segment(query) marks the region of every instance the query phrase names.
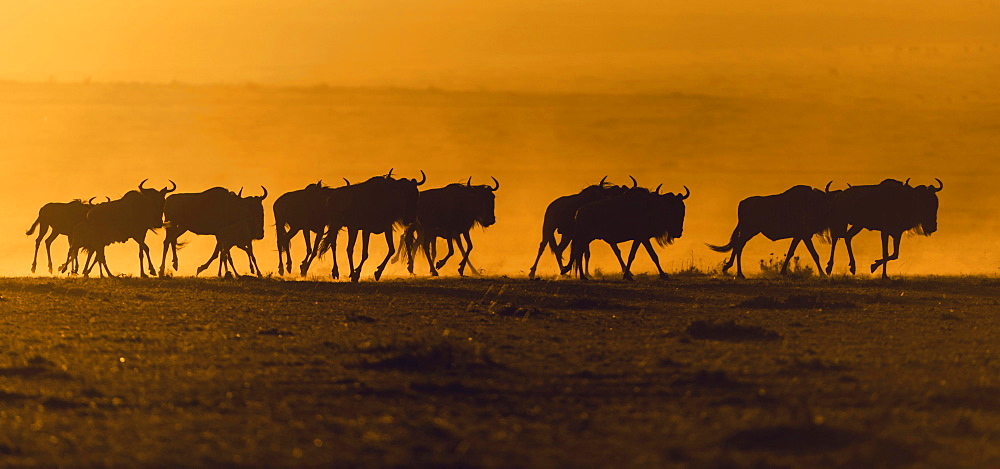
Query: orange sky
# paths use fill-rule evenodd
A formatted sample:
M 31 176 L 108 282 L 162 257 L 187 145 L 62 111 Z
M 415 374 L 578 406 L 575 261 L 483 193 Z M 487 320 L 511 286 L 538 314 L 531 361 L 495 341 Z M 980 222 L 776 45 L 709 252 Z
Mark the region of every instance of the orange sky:
M 688 59 L 683 55 L 799 47 L 812 48 L 884 45 L 910 46 L 931 43 L 995 43 L 1000 23 L 1000 1 L 935 1 L 862 0 L 830 2 L 705 0 L 699 1 L 628 0 L 615 2 L 537 1 L 470 2 L 463 0 L 340 0 L 335 2 L 292 0 L 178 0 L 167 2 L 143 0 L 111 0 L 84 2 L 68 0 L 28 2 L 4 0 L 0 10 L 0 79 L 77 81 L 230 82 L 306 84 L 422 86 L 438 84 L 465 87 L 507 88 L 521 76 L 566 73 L 584 76 L 605 74 L 608 68 L 662 66 Z

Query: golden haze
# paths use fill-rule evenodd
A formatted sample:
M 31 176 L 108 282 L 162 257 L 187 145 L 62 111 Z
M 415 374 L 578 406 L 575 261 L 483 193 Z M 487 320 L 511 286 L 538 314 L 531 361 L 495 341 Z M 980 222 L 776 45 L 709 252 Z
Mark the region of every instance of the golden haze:
M 571 2 L 509 2 L 479 6 L 466 2 L 217 2 L 111 2 L 82 6 L 75 2 L 4 2 L 0 8 L 0 80 L 0 144 L 7 165 L 1 175 L 7 216 L 0 223 L 0 274 L 27 275 L 33 238 L 23 235 L 43 203 L 95 196 L 117 197 L 147 177 L 158 187 L 173 179 L 182 191 L 198 191 L 217 185 L 254 191 L 263 183 L 274 196 L 320 179 L 338 185 L 342 176 L 356 182 L 396 167 L 395 174 L 414 175 L 425 169 L 431 188 L 473 176 L 476 182 L 498 177 L 497 225 L 475 235 L 474 263 L 494 274 L 521 274 L 532 263 L 545 204 L 608 175 L 619 184 L 634 174 L 643 185 L 692 189 L 684 238 L 661 252 L 665 268 L 676 270 L 690 263 L 711 268 L 723 259 L 702 244 L 725 242 L 734 225 L 736 204 L 745 196 L 777 193 L 799 182 L 816 186 L 873 183 L 889 176 L 928 184 L 935 176 L 944 180 L 937 234 L 903 240 L 901 260 L 890 266 L 897 273 L 996 273 L 998 201 L 993 188 L 1000 116 L 1000 43 L 993 34 L 1000 21 L 998 2 L 908 2 L 905 11 L 892 1 L 801 5 L 797 2 L 625 2 L 620 5 L 575 5 Z M 181 252 L 181 274 L 188 274 L 208 256 L 213 242 L 186 234 L 190 246 Z M 136 249 L 131 243 L 108 249 L 115 272 L 136 273 Z M 749 266 L 788 245 L 752 240 L 744 257 Z M 876 256 L 878 237 L 869 233 L 856 239 L 860 269 Z M 257 248 L 262 268 L 276 269 L 272 228 Z M 596 245 L 595 266 L 615 270 L 606 248 Z M 65 238 L 53 245 L 57 262 L 65 255 Z M 152 235 L 153 255 L 159 261 L 161 235 Z M 554 273 L 554 262 L 546 256 L 540 273 Z M 300 240 L 292 247 L 301 258 Z

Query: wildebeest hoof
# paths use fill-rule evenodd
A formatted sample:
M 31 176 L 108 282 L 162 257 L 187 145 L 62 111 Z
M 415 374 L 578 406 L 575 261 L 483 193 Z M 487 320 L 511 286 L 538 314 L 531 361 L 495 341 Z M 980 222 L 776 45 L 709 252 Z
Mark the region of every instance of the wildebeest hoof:
M 668 274 L 664 273 L 660 273 L 659 275 L 659 279 L 663 280 L 667 280 L 670 278 Z
M 871 273 L 873 273 L 878 269 L 879 265 L 880 264 L 876 262 L 871 265 Z
M 379 281 L 382 274 L 382 270 L 376 270 L 374 273 L 374 279 L 377 281 Z
M 634 279 L 634 278 L 631 273 L 626 272 L 626 273 L 623 274 L 623 280 L 629 281 L 633 281 Z
M 439 276 L 439 272 L 435 270 L 434 270 L 430 272 L 430 275 L 434 277 L 435 277 Z
M 439 269 L 443 268 L 445 266 L 446 262 L 445 260 L 439 260 L 435 265 L 436 268 Z

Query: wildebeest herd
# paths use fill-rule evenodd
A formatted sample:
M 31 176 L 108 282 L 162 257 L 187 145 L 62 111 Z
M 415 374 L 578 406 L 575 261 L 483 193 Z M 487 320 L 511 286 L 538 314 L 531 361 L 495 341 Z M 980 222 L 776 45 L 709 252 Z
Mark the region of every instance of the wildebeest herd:
M 457 249 L 461 257 L 457 272 L 476 271 L 469 259 L 473 246 L 470 232 L 475 226 L 488 227 L 495 223 L 495 193 L 501 185 L 494 177 L 492 185 L 473 185 L 471 181 L 420 191 L 427 178 L 394 178 L 391 171 L 360 183 L 328 188 L 321 181 L 279 196 L 273 204 L 278 260 L 278 274 L 292 273 L 291 240 L 301 231 L 306 253 L 298 267 L 299 275 L 306 276 L 313 261 L 325 252 L 333 250 L 332 278 L 340 278 L 336 253 L 338 233 L 346 228 L 349 277 L 354 283 L 360 280 L 372 233 L 384 235 L 388 253 L 374 271 L 374 279 L 380 279 L 389 260 L 403 260 L 412 275 L 418 251 L 423 251 L 430 273 L 435 276 Z M 69 237 L 69 250 L 59 272 L 88 276 L 96 265 L 100 276 L 111 275 L 103 249 L 113 243 L 137 241 L 140 276 L 165 275 L 168 250 L 172 255 L 172 268 L 178 269 L 178 238 L 186 232 L 214 236 L 217 242 L 211 258 L 196 270 L 199 274 L 218 258 L 218 275 L 236 275 L 230 251 L 234 246 L 246 252 L 251 274 L 262 275 L 253 251 L 253 241 L 264 239 L 264 202 L 269 192 L 262 186 L 262 195 L 245 195 L 218 186 L 198 193 L 176 193 L 176 184 L 161 189 L 147 188 L 144 181 L 120 198 L 94 204 L 94 199 L 44 204 L 27 235 L 38 229 L 31 271 L 35 273 L 39 246 L 44 238 L 49 272 L 53 271 L 51 244 L 60 234 Z M 736 263 L 738 277 L 743 278 L 742 253 L 747 242 L 759 233 L 773 241 L 788 238 L 792 240 L 781 270 L 784 274 L 799 242 L 805 245 L 821 273 L 832 273 L 836 246 L 842 238 L 848 250 L 850 273 L 857 272 L 851 241 L 863 229 L 881 232 L 882 256 L 870 266 L 873 273 L 880 267 L 885 278 L 887 262 L 898 258 L 900 238 L 907 231 L 929 235 L 937 229 L 938 193 L 944 184 L 914 186 L 891 178 L 874 185 L 857 185 L 838 190 L 797 185 L 778 195 L 748 197 L 738 205 L 738 223 L 726 246 L 708 245 L 714 251 L 731 253 L 723 268 L 724 273 Z M 606 177 L 576 194 L 557 198 L 546 207 L 542 224 L 542 239 L 528 277 L 534 278 L 540 258 L 550 248 L 563 275 L 573 272 L 582 279 L 587 279 L 592 240 L 604 240 L 616 255 L 625 279 L 632 279 L 631 266 L 641 245 L 659 270 L 660 278 L 667 278 L 650 240 L 662 246 L 682 236 L 686 201 L 692 192 L 685 186 L 684 193 L 661 193 L 661 185 L 652 190 L 640 186 L 633 177 L 631 186 L 609 184 Z M 145 238 L 148 230 L 166 228 L 160 267 L 156 270 Z M 831 242 L 830 260 L 824 270 L 811 238 L 825 235 Z M 360 231 L 363 254 L 356 265 L 353 252 Z M 437 260 L 437 239 L 447 242 L 448 253 Z M 626 261 L 617 245 L 628 240 L 633 242 Z M 81 249 L 88 254 L 81 270 L 78 258 Z M 398 253 L 394 238 L 395 228 L 401 229 Z M 563 253 L 569 247 L 570 257 L 564 264 Z M 887 248 L 892 237 L 893 253 Z

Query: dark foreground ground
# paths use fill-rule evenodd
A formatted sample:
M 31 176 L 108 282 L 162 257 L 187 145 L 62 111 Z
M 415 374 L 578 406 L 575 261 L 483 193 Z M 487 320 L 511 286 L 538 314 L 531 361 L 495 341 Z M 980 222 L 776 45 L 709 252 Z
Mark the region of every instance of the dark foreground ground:
M 479 279 L 450 279 L 351 284 L 268 280 L 150 279 L 0 279 L 0 465 L 186 465 L 487 466 L 870 467 L 1000 467 L 1000 280 L 989 278 L 920 278 L 889 282 L 850 279 L 781 281 L 688 277 L 664 282 L 644 278 L 634 283 Z

